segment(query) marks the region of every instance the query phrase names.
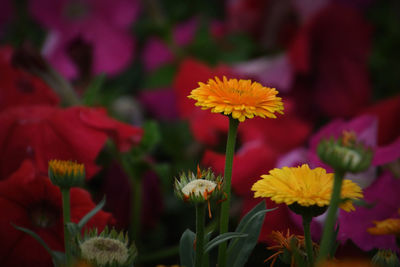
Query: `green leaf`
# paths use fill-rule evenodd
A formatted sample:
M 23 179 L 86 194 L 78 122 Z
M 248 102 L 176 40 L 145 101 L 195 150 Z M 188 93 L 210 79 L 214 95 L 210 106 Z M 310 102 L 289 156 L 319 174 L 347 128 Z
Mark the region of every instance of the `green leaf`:
M 169 87 L 172 83 L 174 77 L 176 73 L 176 67 L 172 65 L 166 65 L 159 68 L 146 77 L 145 81 L 144 82 L 143 88 L 156 88 Z
M 85 91 L 85 92 L 83 96 L 83 104 L 89 106 L 93 106 L 95 103 L 96 105 L 96 98 L 99 97 L 100 93 L 100 91 L 106 79 L 106 75 L 104 74 L 102 74 L 98 76 L 94 78 L 94 79 Z
M 149 152 L 154 149 L 156 145 L 160 142 L 161 138 L 161 136 L 159 126 L 157 122 L 155 121 L 146 121 L 143 127 L 144 129 L 144 134 L 142 138 L 141 142 L 139 146 L 143 153 L 144 152 Z
M 243 217 L 238 226 L 235 232 L 240 233 L 244 233 L 248 235 L 246 238 L 235 239 L 231 241 L 228 247 L 227 253 L 228 255 L 227 266 L 236 267 L 240 267 L 244 266 L 247 260 L 255 246 L 258 240 L 258 239 L 264 219 L 266 213 L 275 209 L 270 209 L 266 210 L 265 201 L 262 201 Z
M 65 257 L 64 253 L 56 251 L 51 250 L 48 246 L 43 240 L 43 239 L 31 230 L 21 227 L 12 224 L 14 228 L 25 233 L 29 235 L 39 242 L 43 247 L 51 256 L 53 260 L 54 265 L 56 266 L 60 266 L 64 264 L 65 262 Z
M 194 265 L 194 260 L 195 252 L 193 247 L 194 245 L 195 237 L 195 233 L 188 229 L 186 229 L 184 233 L 182 235 L 180 241 L 179 247 L 180 259 L 180 263 L 182 266 L 189 267 L 193 267 Z
M 238 238 L 247 237 L 248 235 L 249 234 L 232 232 L 227 232 L 216 237 L 212 240 L 207 243 L 204 250 L 205 253 L 209 251 L 213 248 L 221 243 L 234 238 Z
M 339 230 L 339 224 L 337 224 L 337 226 L 334 232 L 334 234 L 332 238 L 332 240 L 334 240 L 331 245 L 330 252 L 331 257 L 333 257 L 336 253 L 336 251 L 339 246 L 339 242 L 337 242 L 337 237 Z
M 74 237 L 80 233 L 80 229 L 77 224 L 70 222 L 66 224 L 68 232 L 69 232 L 71 237 Z
M 296 242 L 293 238 L 290 245 L 294 259 L 294 263 L 295 262 L 297 266 L 302 267 L 307 267 L 307 264 L 304 257 L 304 254 L 302 255 L 296 245 Z
M 98 205 L 89 212 L 81 219 L 77 225 L 80 231 L 82 229 L 91 218 L 103 208 L 106 202 L 106 198 L 104 196 L 103 198 Z

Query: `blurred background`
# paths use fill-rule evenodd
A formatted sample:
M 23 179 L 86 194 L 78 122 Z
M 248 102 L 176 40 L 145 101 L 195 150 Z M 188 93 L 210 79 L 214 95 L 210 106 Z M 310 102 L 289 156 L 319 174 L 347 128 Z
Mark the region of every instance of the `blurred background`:
M 179 238 L 186 228 L 194 229 L 194 210 L 192 206 L 177 199 L 173 192 L 173 180 L 181 171 L 195 170 L 197 163 L 218 173 L 223 173 L 225 147 L 228 125 L 227 117 L 201 110 L 186 96 L 201 82 L 216 77 L 252 79 L 266 86 L 277 88 L 285 106 L 285 114 L 274 120 L 252 119 L 240 124 L 233 173 L 232 231 L 242 216 L 261 200 L 253 198 L 250 189 L 253 183 L 272 168 L 308 162 L 318 165 L 312 157 L 316 135 L 328 127 L 335 135 L 340 130 L 353 130 L 374 147 L 389 147 L 392 152 L 390 160 L 381 160 L 361 183 L 365 189 L 375 182 L 385 170 L 390 170 L 393 177 L 398 176 L 400 129 L 398 115 L 400 111 L 400 1 L 396 0 L 170 0 L 1 0 L 0 17 L 0 114 L 1 144 L 12 143 L 13 138 L 25 138 L 20 130 L 17 136 L 9 123 L 13 109 L 35 106 L 46 106 L 61 109 L 77 106 L 99 108 L 114 119 L 144 131 L 141 141 L 122 151 L 117 149 L 119 137 L 125 138 L 123 130 L 114 131 L 110 122 L 89 117 L 90 125 L 102 128 L 109 138 L 118 141 L 103 143 L 91 156 L 93 169 L 85 187 L 96 203 L 106 194 L 107 200 L 105 210 L 113 215 L 113 225 L 120 229 L 130 230 L 139 250 L 138 266 L 172 265 L 179 263 L 178 248 Z M 247 266 L 265 266 L 264 260 L 272 253 L 266 249 L 272 229 L 302 234 L 300 225 L 286 207 L 280 205 L 278 210 L 268 214 L 257 246 Z M 358 239 L 343 231 L 341 251 L 357 257 L 369 256 L 375 248 L 389 246 L 393 240 L 374 243 L 368 239 Z M 0 180 L 5 180 L 21 164 L 21 159 L 12 169 L 8 163 L 0 164 Z M 0 161 L 13 156 L 22 145 L 15 146 L 10 155 L 3 144 Z M 84 137 L 77 133 L 75 138 L 91 142 L 93 137 Z M 66 130 L 76 127 L 66 119 Z M 368 247 L 360 245 L 366 240 L 373 243 Z M 395 180 L 396 186 L 385 181 L 387 187 L 400 186 Z M 267 207 L 277 206 L 267 199 Z M 45 128 L 34 128 L 32 135 Z M 213 207 L 213 215 L 218 216 L 217 207 Z M 393 214 L 397 206 L 384 215 Z M 319 236 L 316 224 L 315 239 Z M 385 189 L 378 194 L 385 195 Z

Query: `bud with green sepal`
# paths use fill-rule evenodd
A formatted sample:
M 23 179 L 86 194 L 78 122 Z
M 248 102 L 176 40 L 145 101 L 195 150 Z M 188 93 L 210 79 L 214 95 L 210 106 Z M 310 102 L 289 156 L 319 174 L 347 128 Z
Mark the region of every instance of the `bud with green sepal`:
M 317 152 L 322 161 L 331 166 L 336 171 L 356 173 L 362 172 L 366 170 L 370 167 L 373 155 L 371 148 L 367 147 L 362 143 L 357 141 L 355 133 L 353 132 L 344 131 L 341 137 L 337 139 L 331 138 L 322 140 L 319 144 L 317 148 Z
M 70 161 L 56 160 L 50 160 L 49 163 L 48 174 L 51 182 L 62 189 L 68 189 L 72 187 L 77 187 L 81 186 L 84 182 L 85 178 L 85 169 L 83 164 L 79 164 L 75 162 Z
M 82 259 L 87 261 L 94 266 L 103 267 L 124 267 L 133 266 L 133 263 L 137 255 L 137 251 L 133 241 L 130 246 L 127 233 L 118 232 L 114 229 L 110 230 L 106 227 L 99 235 L 96 229 L 86 232 L 84 236 L 79 242 L 80 255 Z
M 185 201 L 194 202 L 192 203 L 206 202 L 212 199 L 220 199 L 223 195 L 223 180 L 222 176 L 217 176 L 212 172 L 210 168 L 206 170 L 201 170 L 198 165 L 197 171 L 197 175 L 190 171 L 187 173 L 182 173 L 179 175 L 179 179 L 175 179 L 174 188 L 177 196 Z
M 375 266 L 380 267 L 400 267 L 400 263 L 396 253 L 390 250 L 380 250 L 373 256 L 372 261 L 372 262 Z

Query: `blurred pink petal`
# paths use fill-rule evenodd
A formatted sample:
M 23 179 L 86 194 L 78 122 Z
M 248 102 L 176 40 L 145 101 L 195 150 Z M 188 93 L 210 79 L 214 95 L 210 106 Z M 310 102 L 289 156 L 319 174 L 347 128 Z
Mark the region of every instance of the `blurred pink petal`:
M 143 61 L 145 68 L 147 71 L 151 71 L 156 69 L 159 67 L 172 61 L 174 57 L 172 53 L 164 42 L 160 39 L 156 37 L 151 37 L 147 42 L 143 52 Z
M 143 55 L 144 66 L 147 71 L 151 71 L 156 69 L 163 65 L 171 62 L 174 60 L 174 56 L 167 44 L 161 39 L 157 37 L 150 37 L 146 44 L 144 48 Z M 182 47 L 187 45 L 191 43 L 195 35 L 196 30 L 198 25 L 198 18 L 193 18 L 186 21 L 175 26 L 173 30 L 173 39 L 176 45 Z
M 252 77 L 257 81 L 266 86 L 275 87 L 282 92 L 288 92 L 292 86 L 293 76 L 293 71 L 286 53 L 278 56 L 272 57 L 266 57 L 260 58 L 237 64 L 233 66 L 233 70 L 240 75 Z
M 92 74 L 106 73 L 110 75 L 117 74 L 127 67 L 133 58 L 134 42 L 133 38 L 130 32 L 130 26 L 136 18 L 139 8 L 139 1 L 120 0 L 114 1 L 100 0 L 96 1 L 92 0 L 77 1 L 73 0 L 62 0 L 58 1 L 46 0 L 33 0 L 29 2 L 29 8 L 34 18 L 45 27 L 50 30 L 50 36 L 44 45 L 43 53 L 56 68 L 56 69 L 69 78 L 75 78 L 78 74 L 77 66 L 68 54 L 68 50 L 73 42 L 79 39 L 92 48 L 92 70 L 88 72 Z
M 291 1 L 301 20 L 304 21 L 310 18 L 311 17 L 321 9 L 325 7 L 332 0 L 291 0 Z
M 398 250 L 394 236 L 377 236 L 369 234 L 366 229 L 373 226 L 372 220 L 382 220 L 396 216 L 398 216 L 397 211 L 400 207 L 400 180 L 393 177 L 389 172 L 385 172 L 369 187 L 364 192 L 364 201 L 375 205 L 371 208 L 363 207 L 356 207 L 356 211 L 348 213 L 340 211 L 339 221 L 340 227 L 338 239 L 344 242 L 349 239 L 362 249 L 367 251 L 376 248 Z
M 139 96 L 140 101 L 148 112 L 153 116 L 158 119 L 170 120 L 178 118 L 178 112 L 176 106 L 176 97 L 174 93 L 173 89 L 167 88 L 168 89 L 150 90 L 146 90 L 142 92 Z

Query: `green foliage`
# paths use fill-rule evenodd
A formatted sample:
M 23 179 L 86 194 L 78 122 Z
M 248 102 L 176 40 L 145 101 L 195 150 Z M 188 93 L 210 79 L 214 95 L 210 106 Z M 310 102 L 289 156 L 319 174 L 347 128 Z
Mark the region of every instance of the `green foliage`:
M 172 83 L 173 80 L 176 73 L 176 67 L 172 65 L 166 65 L 159 68 L 147 76 L 146 77 L 144 81 L 143 87 L 146 88 L 156 88 L 169 87 Z
M 12 224 L 14 228 L 27 234 L 34 238 L 35 240 L 39 242 L 46 251 L 51 255 L 53 262 L 56 267 L 59 267 L 64 266 L 65 258 L 65 257 L 64 253 L 58 251 L 54 251 L 49 248 L 47 244 L 43 241 L 43 239 L 31 230 L 21 227 Z
M 262 201 L 244 216 L 234 232 L 239 233 L 247 234 L 247 237 L 243 238 L 239 238 L 232 240 L 229 244 L 227 252 L 228 255 L 227 266 L 236 267 L 240 267 L 244 266 L 246 262 L 254 248 L 257 243 L 258 239 L 264 219 L 266 213 L 275 209 L 266 209 L 265 201 Z
M 98 98 L 101 96 L 101 90 L 104 85 L 106 79 L 106 75 L 105 74 L 101 74 L 94 78 L 90 85 L 87 87 L 83 95 L 82 100 L 83 105 L 89 106 L 93 106 L 99 102 Z
M 195 250 L 194 252 L 195 233 L 188 229 L 187 228 L 183 234 L 182 234 L 179 245 L 180 263 L 181 266 L 189 267 L 193 267 L 194 266 L 194 262 Z
M 219 235 L 207 243 L 205 247 L 204 252 L 208 252 L 213 248 L 220 244 L 220 243 L 236 238 L 243 238 L 248 236 L 248 234 L 232 232 L 229 232 Z

